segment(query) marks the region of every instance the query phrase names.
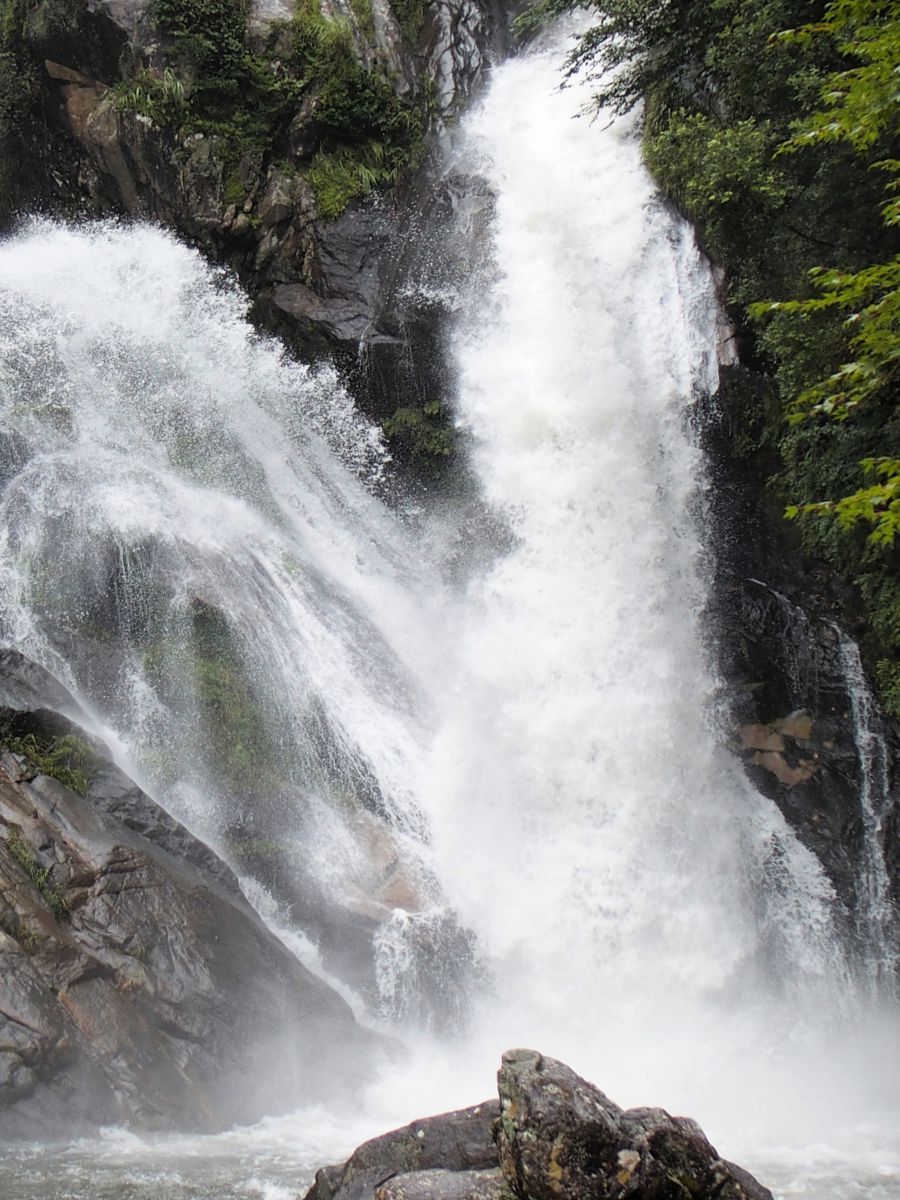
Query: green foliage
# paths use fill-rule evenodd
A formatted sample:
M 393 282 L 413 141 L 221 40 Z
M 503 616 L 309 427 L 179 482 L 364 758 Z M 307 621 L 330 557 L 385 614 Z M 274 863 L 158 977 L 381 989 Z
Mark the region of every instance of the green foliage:
M 392 0 L 391 6 L 401 30 L 408 41 L 413 45 L 417 43 L 424 23 L 427 4 L 427 0 Z
M 351 201 L 361 198 L 376 188 L 394 184 L 402 171 L 416 162 L 422 145 L 423 120 L 418 110 L 399 98 L 385 77 L 374 71 L 368 71 L 357 62 L 347 43 L 332 36 L 327 42 L 321 38 L 312 48 L 310 63 L 324 73 L 324 81 L 318 94 L 316 118 L 322 129 L 322 145 L 313 162 L 309 176 L 321 212 L 328 218 L 337 217 Z M 309 46 L 309 31 L 304 28 L 304 45 Z
M 56 779 L 82 796 L 86 795 L 89 786 L 90 774 L 96 763 L 96 757 L 90 746 L 82 739 L 75 735 L 68 735 L 46 738 L 30 733 L 20 737 L 9 737 L 6 742 L 12 751 L 23 755 L 44 774 Z
M 401 452 L 404 457 L 422 463 L 429 463 L 433 468 L 451 457 L 454 447 L 454 432 L 440 403 L 431 400 L 420 407 L 403 407 L 396 410 L 391 417 L 383 422 L 383 430 L 390 444 Z
M 848 143 L 871 166 L 888 175 L 888 198 L 881 211 L 887 228 L 900 225 L 900 163 L 895 156 L 870 159 L 872 149 L 889 154 L 895 149 L 900 120 L 900 16 L 895 5 L 876 0 L 836 0 L 827 7 L 825 21 L 781 34 L 782 40 L 801 44 L 828 34 L 836 39 L 842 53 L 860 61 L 861 65 L 832 73 L 821 86 L 822 107 L 798 124 L 782 150 L 787 153 L 833 143 Z M 844 356 L 835 366 L 791 398 L 791 418 L 798 421 L 817 414 L 846 422 L 859 407 L 870 405 L 890 393 L 893 403 L 900 357 L 900 253 L 891 258 L 852 270 L 818 266 L 808 272 L 813 294 L 804 298 L 754 304 L 750 311 L 758 320 L 772 314 L 805 320 L 825 312 L 839 314 L 844 334 Z M 868 477 L 864 486 L 838 499 L 814 501 L 790 507 L 787 516 L 820 515 L 834 516 L 845 529 L 864 521 L 871 527 L 870 538 L 874 545 L 891 545 L 900 527 L 900 458 L 877 439 L 872 444 L 883 452 L 869 455 L 859 463 Z
M 709 251 L 718 258 L 726 255 L 736 238 L 746 239 L 750 232 L 745 224 L 749 216 L 755 230 L 763 230 L 784 207 L 789 185 L 773 158 L 778 139 L 769 122 L 758 122 L 751 117 L 727 125 L 707 114 L 680 109 L 673 112 L 655 134 L 648 134 L 644 144 L 645 158 L 652 171 L 665 181 L 666 189 L 682 210 L 702 226 Z
M 14 145 L 16 137 L 26 120 L 35 92 L 35 81 L 33 68 L 20 53 L 21 34 L 26 12 L 25 0 L 0 0 L 0 218 L 11 205 L 15 186 L 14 159 Z
M 351 8 L 360 31 L 365 36 L 370 39 L 374 36 L 374 18 L 371 0 L 350 0 Z
M 21 865 L 47 905 L 59 921 L 69 915 L 69 907 L 64 895 L 52 885 L 50 868 L 40 868 L 34 849 L 20 835 L 13 833 L 6 839 L 7 848 L 12 857 Z
M 119 105 L 139 110 L 160 124 L 180 124 L 223 141 L 226 172 L 224 206 L 245 199 L 237 167 L 245 153 L 274 150 L 303 97 L 315 97 L 315 123 L 321 139 L 310 176 L 324 216 L 337 217 L 349 202 L 393 181 L 418 157 L 423 122 L 413 106 L 399 98 L 382 72 L 364 68 L 357 58 L 348 24 L 323 17 L 315 0 L 300 0 L 291 28 L 290 52 L 281 56 L 251 53 L 246 38 L 247 7 L 243 0 L 153 0 L 160 30 L 172 40 L 181 65 L 154 84 L 144 75 L 122 92 Z M 363 34 L 370 36 L 374 25 L 370 0 L 353 0 L 355 17 Z M 284 31 L 275 27 L 273 38 Z
M 332 153 L 318 151 L 309 170 L 309 179 L 314 191 L 318 207 L 323 216 L 334 219 L 339 216 L 351 201 L 362 198 L 378 187 L 394 183 L 399 175 L 400 165 L 392 165 L 383 145 L 375 141 L 360 147 L 347 147 Z
M 172 39 L 177 53 L 190 67 L 194 75 L 193 100 L 201 111 L 217 111 L 234 105 L 238 99 L 240 85 L 246 78 L 249 68 L 249 58 L 245 44 L 246 25 L 248 13 L 246 0 L 154 0 L 153 12 L 161 32 Z
M 118 85 L 115 90 L 115 104 L 118 111 L 134 111 L 148 117 L 160 126 L 175 126 L 182 120 L 187 102 L 184 85 L 170 68 L 166 68 L 161 77 L 146 71 L 133 80 Z

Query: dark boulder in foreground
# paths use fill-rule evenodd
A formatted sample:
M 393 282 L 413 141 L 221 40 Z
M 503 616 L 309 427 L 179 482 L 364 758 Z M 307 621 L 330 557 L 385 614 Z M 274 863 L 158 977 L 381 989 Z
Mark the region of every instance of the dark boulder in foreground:
M 655 1108 L 622 1109 L 563 1064 L 531 1050 L 513 1050 L 504 1054 L 498 1080 L 500 1098 L 472 1108 L 419 1121 L 364 1144 L 342 1165 L 321 1169 L 305 1200 L 772 1200 L 771 1193 L 743 1169 L 720 1158 L 696 1123 Z
M 533 1200 L 625 1200 L 769 1200 L 772 1194 L 744 1170 L 720 1158 L 694 1120 L 672 1116 L 658 1108 L 621 1109 L 599 1090 L 561 1063 L 531 1050 L 515 1050 L 505 1053 L 498 1077 L 501 1111 L 497 1137 L 501 1167 L 515 1194 Z
M 0 1140 L 75 1133 L 110 1121 L 143 1127 L 216 1128 L 306 1101 L 353 1091 L 367 1072 L 381 1041 L 357 1025 L 347 1004 L 292 956 L 248 906 L 230 869 L 121 773 L 88 736 L 57 709 L 74 710 L 56 683 L 18 654 L 0 654 Z
M 399 1187 L 400 1181 L 415 1181 L 418 1177 L 452 1173 L 466 1176 L 498 1169 L 498 1157 L 494 1137 L 494 1130 L 500 1109 L 495 1100 L 466 1109 L 416 1121 L 361 1145 L 344 1164 L 322 1168 L 317 1174 L 315 1183 L 308 1195 L 308 1200 L 369 1200 L 389 1182 Z M 434 1195 L 451 1194 L 437 1190 Z

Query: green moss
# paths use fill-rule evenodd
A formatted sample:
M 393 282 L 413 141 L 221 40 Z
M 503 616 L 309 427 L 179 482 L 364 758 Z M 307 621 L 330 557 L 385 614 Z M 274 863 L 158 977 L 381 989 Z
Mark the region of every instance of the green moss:
M 203 748 L 209 770 L 233 795 L 278 790 L 281 780 L 279 751 L 270 734 L 266 712 L 242 662 L 239 646 L 225 617 L 217 608 L 196 602 L 192 614 L 193 680 L 203 727 Z
M 40 868 L 34 849 L 18 834 L 13 833 L 6 839 L 7 849 L 14 859 L 21 865 L 47 905 L 59 920 L 69 915 L 69 906 L 64 896 L 50 882 L 51 873 L 49 868 Z
M 247 838 L 232 838 L 227 841 L 228 848 L 233 858 L 242 865 L 256 865 L 271 864 L 281 859 L 283 849 L 279 843 L 270 838 L 260 837 L 249 837 Z
M 223 187 L 223 202 L 225 207 L 236 206 L 242 206 L 246 199 L 246 190 L 240 170 L 233 167 L 225 179 Z

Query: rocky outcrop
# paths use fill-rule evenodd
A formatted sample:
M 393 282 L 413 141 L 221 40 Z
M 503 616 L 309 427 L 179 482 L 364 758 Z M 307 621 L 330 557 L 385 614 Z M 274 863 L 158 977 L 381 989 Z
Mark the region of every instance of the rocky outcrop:
M 721 1158 L 694 1121 L 651 1108 L 624 1110 L 562 1063 L 529 1049 L 505 1052 L 498 1076 L 500 1106 L 494 1101 L 458 1112 L 423 1120 L 362 1145 L 345 1164 L 320 1170 L 305 1200 L 561 1200 L 772 1200 L 771 1193 L 743 1169 Z
M 428 148 L 454 118 L 491 63 L 509 51 L 508 22 L 497 0 L 365 0 L 293 6 L 258 2 L 249 11 L 243 36 L 230 25 L 232 9 L 212 3 L 195 13 L 189 0 L 175 0 L 158 7 L 130 0 L 39 0 L 34 6 L 14 6 L 6 47 L 0 42 L 0 141 L 21 166 L 0 181 L 0 213 L 35 207 L 55 213 L 116 213 L 160 222 L 202 246 L 210 256 L 234 268 L 254 298 L 256 319 L 286 337 L 305 357 L 328 354 L 345 367 L 361 401 L 380 417 L 407 403 L 439 399 L 437 374 L 416 369 L 411 392 L 406 367 L 414 339 L 418 362 L 433 356 L 431 324 L 413 315 L 414 305 L 401 299 L 411 265 L 407 241 L 433 225 L 437 235 L 453 195 L 427 172 Z M 4 117 L 4 86 L 16 99 Z M 212 43 L 198 48 L 198 34 Z
M 356 1087 L 383 1043 L 357 1026 L 346 1003 L 288 953 L 245 902 L 232 871 L 116 769 L 100 744 L 56 710 L 32 705 L 38 696 L 73 710 L 62 688 L 17 654 L 3 655 L 0 782 L 0 1139 L 73 1132 L 109 1121 L 147 1127 L 213 1128 Z

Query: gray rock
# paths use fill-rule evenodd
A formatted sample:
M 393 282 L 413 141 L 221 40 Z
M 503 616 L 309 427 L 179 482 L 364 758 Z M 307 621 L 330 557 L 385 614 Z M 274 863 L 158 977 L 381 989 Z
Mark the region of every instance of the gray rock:
M 515 1200 L 500 1169 L 472 1171 L 454 1171 L 439 1169 L 397 1175 L 375 1190 L 375 1200 Z
M 722 1160 L 693 1120 L 672 1117 L 661 1109 L 622 1110 L 600 1091 L 563 1064 L 529 1049 L 505 1052 L 498 1078 L 501 1106 L 498 1141 L 501 1166 L 512 1191 L 528 1200 L 627 1200 L 772 1200 L 771 1193 L 744 1171 Z
M 0 1139 L 76 1133 L 110 1121 L 145 1127 L 215 1128 L 356 1088 L 387 1043 L 357 1026 L 348 1005 L 325 984 L 299 964 L 245 903 L 228 868 L 112 765 L 102 758 L 83 797 L 14 753 L 0 755 Z M 28 690 L 45 698 L 54 688 L 36 667 L 7 656 L 13 667 L 3 697 L 24 702 Z M 6 716 L 46 735 L 78 729 L 56 712 L 6 708 Z
M 497 1151 L 493 1139 L 493 1124 L 499 1113 L 498 1101 L 489 1101 L 474 1107 L 421 1120 L 365 1143 L 344 1164 L 324 1168 L 317 1173 L 315 1182 L 305 1200 L 371 1200 L 377 1190 L 396 1177 L 407 1177 L 438 1171 L 442 1186 L 449 1186 L 442 1176 L 451 1172 L 493 1172 L 497 1167 Z M 463 1200 L 463 1194 L 499 1200 L 500 1193 L 491 1189 L 472 1193 L 448 1192 L 434 1193 L 451 1200 Z M 480 1179 L 468 1183 L 485 1190 L 495 1183 Z M 408 1192 L 408 1196 L 424 1197 L 426 1193 L 420 1190 Z M 412 1188 L 420 1187 L 418 1182 L 407 1185 Z M 398 1192 L 393 1195 L 393 1200 L 401 1200 Z
M 394 302 L 399 293 L 393 263 L 401 254 L 410 215 L 418 208 L 427 172 L 410 170 L 397 196 L 353 205 L 337 220 L 321 220 L 307 175 L 326 131 L 316 118 L 319 97 L 314 89 L 298 97 L 293 111 L 284 111 L 269 137 L 234 161 L 232 143 L 211 131 L 201 134 L 159 124 L 146 112 L 123 109 L 118 84 L 173 70 L 190 92 L 190 65 L 157 27 L 153 6 L 145 0 L 84 0 L 78 21 L 61 28 L 52 0 L 39 0 L 29 8 L 23 46 L 40 81 L 41 101 L 15 151 L 30 158 L 14 178 L 12 205 L 68 212 L 85 208 L 159 221 L 199 244 L 209 255 L 235 268 L 257 301 L 256 319 L 288 337 L 307 358 L 338 352 L 351 372 L 361 347 L 397 345 L 378 404 L 389 413 L 410 400 L 396 391 L 398 361 L 416 335 L 414 328 L 397 337 L 404 321 Z M 440 137 L 476 88 L 487 68 L 511 50 L 508 15 L 495 0 L 432 0 L 413 46 L 389 0 L 374 0 L 370 22 L 361 22 L 350 0 L 323 0 L 322 11 L 348 25 L 359 62 L 389 80 L 396 93 L 414 104 L 420 98 L 430 132 Z M 282 0 L 253 0 L 248 13 L 248 43 L 277 70 L 291 51 L 291 5 Z M 363 404 L 377 385 L 370 380 L 352 381 Z

